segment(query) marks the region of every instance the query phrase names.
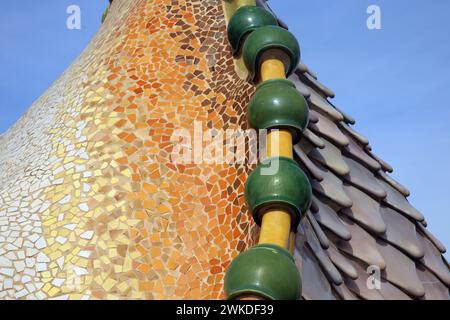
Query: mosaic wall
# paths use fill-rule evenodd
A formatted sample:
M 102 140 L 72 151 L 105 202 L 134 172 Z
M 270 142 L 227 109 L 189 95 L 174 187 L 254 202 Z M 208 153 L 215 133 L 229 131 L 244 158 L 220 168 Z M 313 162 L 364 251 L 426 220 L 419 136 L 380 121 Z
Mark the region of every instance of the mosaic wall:
M 254 92 L 254 86 L 238 76 L 226 35 L 226 24 L 221 0 L 115 0 L 101 29 L 86 50 L 61 77 L 0 140 L 0 299 L 223 299 L 223 279 L 225 271 L 234 257 L 254 244 L 258 232 L 244 205 L 244 183 L 253 167 L 249 165 L 174 164 L 170 158 L 175 144 L 170 138 L 177 129 L 187 129 L 192 133 L 195 121 L 203 122 L 203 128 L 246 129 L 245 108 Z M 307 299 L 450 299 L 450 267 L 442 255 L 446 249 L 428 230 L 424 216 L 408 202 L 409 191 L 389 176 L 392 167 L 374 154 L 368 140 L 353 129 L 354 120 L 329 101 L 334 95 L 305 64 L 300 63 L 291 80 L 308 101 L 310 108 L 310 123 L 300 144 L 295 146 L 295 158 L 310 179 L 314 194 L 312 206 L 298 227 L 294 253 L 303 281 L 302 298 Z M 380 286 L 376 291 L 367 287 L 369 266 L 380 270 Z M 257 0 L 258 4 L 269 10 L 265 1 Z
M 174 165 L 169 157 L 175 144 L 169 140 L 173 131 L 180 128 L 192 129 L 193 121 L 201 121 L 205 128 L 232 129 L 246 126 L 243 109 L 255 89 L 237 76 L 226 36 L 226 28 L 221 1 L 177 1 L 115 0 L 104 25 L 85 51 L 62 77 L 39 99 L 14 127 L 0 137 L 0 299 L 31 299 L 58 298 L 62 299 L 167 298 L 179 299 L 221 298 L 224 273 L 231 260 L 241 251 L 253 244 L 254 228 L 245 208 L 243 193 L 249 167 L 237 165 Z

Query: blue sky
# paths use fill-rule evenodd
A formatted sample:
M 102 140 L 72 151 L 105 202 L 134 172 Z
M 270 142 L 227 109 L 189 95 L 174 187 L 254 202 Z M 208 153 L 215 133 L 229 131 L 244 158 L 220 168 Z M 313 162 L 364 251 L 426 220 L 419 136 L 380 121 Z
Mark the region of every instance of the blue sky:
M 336 92 L 334 103 L 358 120 L 355 128 L 368 137 L 375 152 L 391 164 L 395 169 L 393 176 L 412 191 L 410 200 L 426 217 L 431 231 L 450 249 L 450 102 L 450 24 L 448 20 L 450 1 L 444 0 L 425 1 L 351 0 L 270 0 L 271 6 L 288 25 L 301 43 L 303 60 L 319 75 L 320 80 Z M 0 54 L 0 133 L 9 128 L 70 64 L 79 54 L 92 38 L 100 25 L 101 14 L 107 5 L 108 0 L 61 0 L 45 1 L 23 0 L 19 1 L 2 1 L 0 5 L 0 36 L 2 43 Z M 82 15 L 82 30 L 71 30 L 66 29 L 66 8 L 72 4 L 80 5 Z M 382 29 L 369 31 L 366 26 L 366 8 L 372 4 L 380 6 L 382 15 Z

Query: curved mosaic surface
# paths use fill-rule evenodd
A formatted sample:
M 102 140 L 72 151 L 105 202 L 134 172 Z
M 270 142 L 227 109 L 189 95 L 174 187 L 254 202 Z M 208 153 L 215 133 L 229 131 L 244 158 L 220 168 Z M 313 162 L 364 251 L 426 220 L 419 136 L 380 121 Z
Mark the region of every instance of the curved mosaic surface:
M 244 108 L 254 88 L 235 74 L 232 54 L 228 47 L 221 1 L 177 1 L 115 0 L 105 22 L 98 34 L 84 52 L 55 84 L 39 99 L 14 127 L 0 137 L 0 298 L 70 298 L 74 299 L 153 298 L 222 298 L 222 284 L 225 269 L 234 257 L 252 243 L 254 227 L 244 210 L 243 184 L 250 169 L 243 165 L 174 165 L 170 158 L 174 143 L 169 140 L 174 130 L 185 128 L 191 130 L 193 121 L 201 121 L 204 128 L 240 128 L 245 126 Z
M 193 121 L 202 121 L 205 128 L 228 129 L 246 128 L 245 109 L 255 88 L 237 75 L 226 35 L 226 25 L 221 0 L 185 0 L 171 1 L 115 0 L 100 31 L 83 53 L 65 73 L 0 140 L 0 299 L 109 299 L 120 298 L 143 299 L 214 299 L 223 297 L 223 275 L 231 260 L 240 252 L 253 245 L 257 232 L 244 205 L 244 184 L 252 167 L 244 165 L 174 165 L 169 157 L 175 144 L 169 140 L 175 130 L 185 128 L 192 132 Z M 315 74 L 301 62 L 291 79 L 310 103 L 311 122 L 302 142 L 295 147 L 296 159 L 308 174 L 314 191 L 313 205 L 299 227 L 295 255 L 303 280 L 303 298 L 308 299 L 449 299 L 450 273 L 448 264 L 441 255 L 446 249 L 427 231 L 424 217 L 407 202 L 408 190 L 387 175 L 393 168 L 372 153 L 368 140 L 352 129 L 353 119 L 328 102 L 335 94 L 319 82 Z M 371 265 L 381 269 L 381 290 L 368 290 L 367 267 Z M 269 9 L 263 0 L 258 4 Z

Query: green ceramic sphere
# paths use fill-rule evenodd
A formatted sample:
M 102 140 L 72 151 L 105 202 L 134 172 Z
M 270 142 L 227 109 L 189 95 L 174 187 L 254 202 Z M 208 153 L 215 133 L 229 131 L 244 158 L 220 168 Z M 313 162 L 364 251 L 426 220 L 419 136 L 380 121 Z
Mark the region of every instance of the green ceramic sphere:
M 260 27 L 270 25 L 278 25 L 277 20 L 271 13 L 264 9 L 260 7 L 254 6 L 243 6 L 236 11 L 232 17 L 229 22 L 228 29 L 228 38 L 233 50 L 233 54 L 237 54 L 240 50 L 240 47 L 245 36 L 254 30 Z
M 299 300 L 301 293 L 301 281 L 299 272 L 292 256 L 288 251 L 278 246 L 269 244 L 258 245 L 239 255 L 231 264 L 225 277 L 225 293 L 228 299 L 236 299 L 243 296 L 255 295 L 264 299 L 277 300 Z
M 300 60 L 300 46 L 294 35 L 282 27 L 276 26 L 263 26 L 253 31 L 247 38 L 243 47 L 243 51 L 244 61 L 253 81 L 256 81 L 259 77 L 259 69 L 261 63 L 260 58 L 263 53 L 269 50 L 281 50 L 290 60 L 286 69 L 286 76 L 290 76 L 297 66 Z
M 268 211 L 273 210 L 285 210 L 291 214 L 292 220 L 292 229 L 296 230 L 302 216 L 309 208 L 311 202 L 312 192 L 310 183 L 306 175 L 294 160 L 284 157 L 274 157 L 265 160 L 251 173 L 247 180 L 245 193 L 247 204 L 255 222 L 260 225 L 264 214 Z
M 287 80 L 278 79 L 266 81 L 259 85 L 255 94 L 251 100 L 247 110 L 247 118 L 251 127 L 257 130 L 266 129 L 287 129 L 291 131 L 293 138 L 293 142 L 296 143 L 300 140 L 301 136 L 309 121 L 309 109 L 308 104 L 304 97 L 300 94 L 293 83 Z

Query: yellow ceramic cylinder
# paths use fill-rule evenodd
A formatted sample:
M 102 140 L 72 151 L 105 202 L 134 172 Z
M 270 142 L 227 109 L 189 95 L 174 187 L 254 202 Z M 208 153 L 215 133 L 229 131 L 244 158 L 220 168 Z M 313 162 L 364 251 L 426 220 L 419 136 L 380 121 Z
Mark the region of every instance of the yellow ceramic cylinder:
M 267 150 L 267 157 L 284 157 L 293 158 L 293 144 L 292 135 L 290 131 L 286 130 L 273 130 L 268 133 L 267 138 L 267 142 L 266 146 Z
M 275 211 L 270 211 L 264 214 L 262 220 L 260 233 L 259 244 L 274 244 L 279 246 L 285 248 L 289 249 L 289 242 L 291 226 L 291 218 L 290 214 L 284 211 L 280 211 L 274 210 Z
M 286 78 L 285 71 L 285 67 L 283 62 L 278 59 L 274 58 L 268 58 L 263 61 L 261 65 L 261 80 L 262 82 L 275 79 L 284 79 Z

